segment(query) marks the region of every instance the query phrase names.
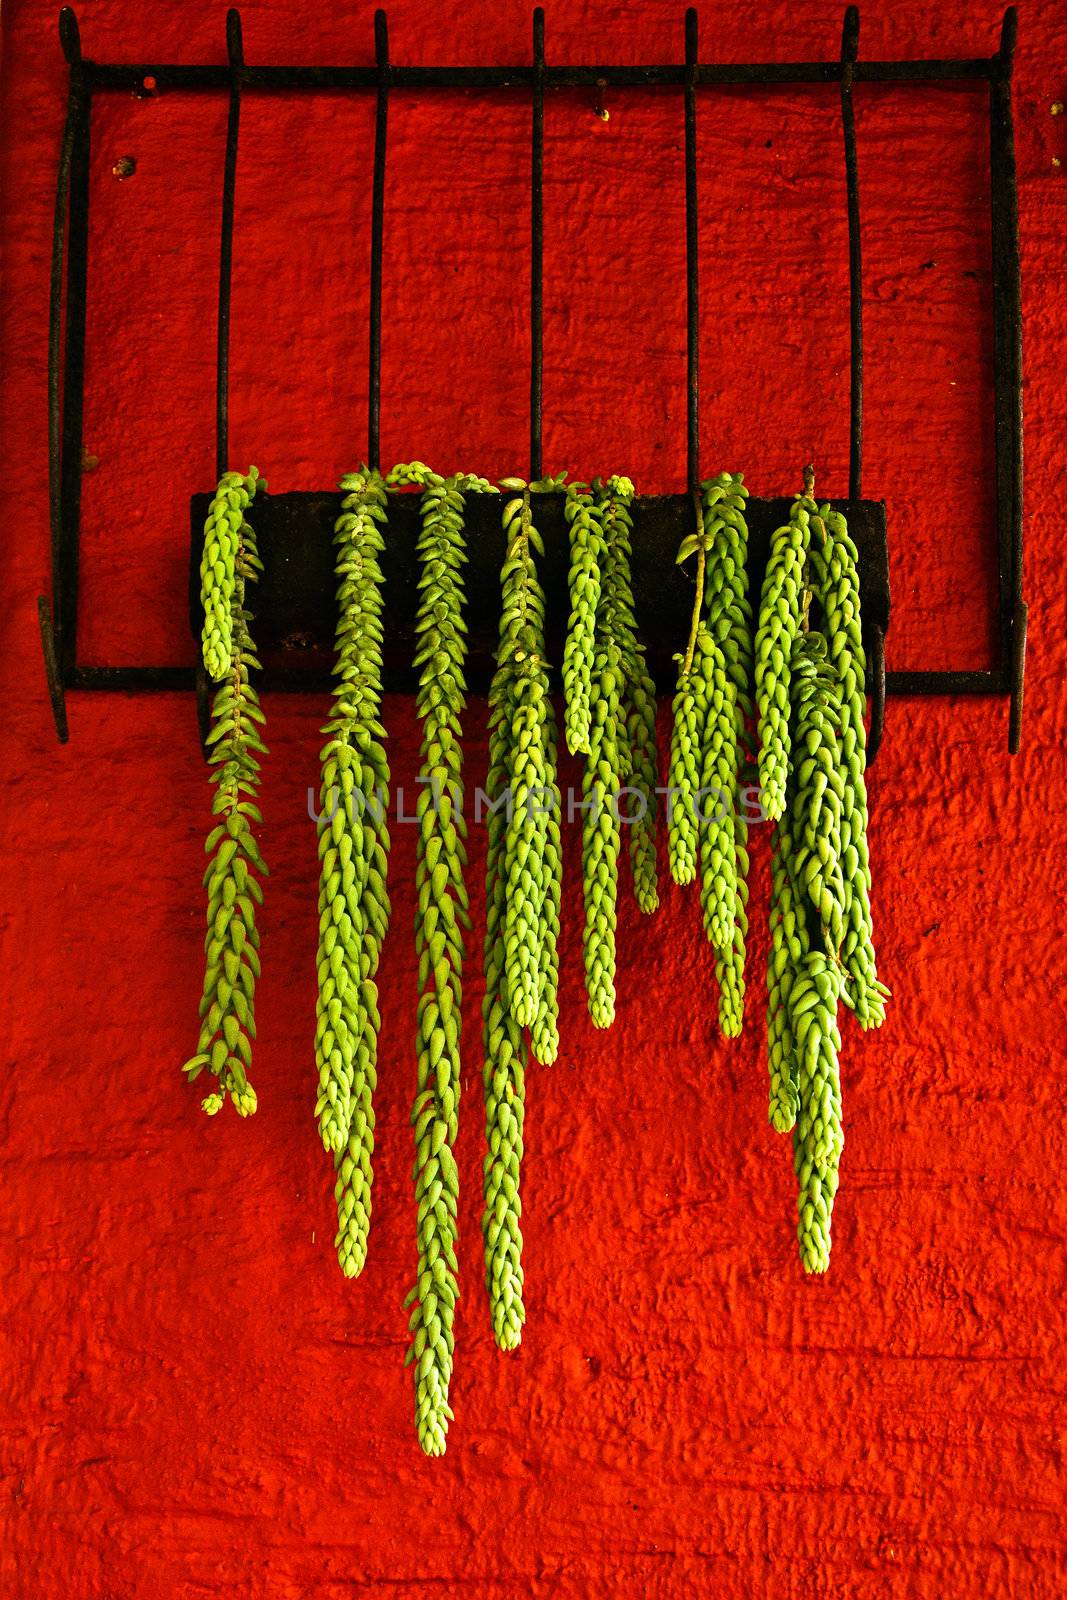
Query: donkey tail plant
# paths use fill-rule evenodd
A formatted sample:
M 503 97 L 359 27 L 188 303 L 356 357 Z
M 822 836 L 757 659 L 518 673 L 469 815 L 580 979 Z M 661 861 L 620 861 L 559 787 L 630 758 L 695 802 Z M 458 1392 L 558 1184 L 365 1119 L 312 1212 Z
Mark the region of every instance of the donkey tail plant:
M 840 906 L 839 811 L 834 790 L 839 780 L 841 699 L 837 670 L 828 658 L 825 638 L 815 630 L 799 634 L 792 649 L 790 690 L 795 748 L 805 752 L 791 779 L 791 888 L 808 918 L 808 948 L 797 961 L 786 996 L 788 1034 L 793 1044 L 798 1104 L 793 1133 L 795 1167 L 798 1183 L 798 1238 L 803 1266 L 810 1273 L 824 1273 L 830 1259 L 830 1226 L 843 1143 L 839 1057 L 841 1042 L 837 1019 L 844 974 L 836 948 Z
M 544 596 L 537 575 L 536 557 L 544 554 L 540 536 L 532 521 L 529 492 L 523 484 L 520 493 L 507 501 L 502 514 L 507 545 L 502 577 L 502 616 L 498 655 L 499 691 L 505 697 L 510 725 L 507 753 L 510 805 L 504 842 L 503 871 L 506 890 L 503 919 L 507 1005 L 515 1021 L 534 1033 L 540 1016 L 548 1034 L 537 1031 L 536 1044 L 549 1043 L 558 1009 L 556 994 L 558 915 L 553 877 L 558 875 L 559 851 L 551 824 L 559 815 L 559 800 L 555 769 L 555 730 L 544 639 Z M 505 489 L 520 488 L 518 479 L 504 479 Z
M 705 931 L 715 952 L 720 1028 L 725 1037 L 738 1037 L 743 1026 L 748 890 L 747 824 L 741 805 L 741 779 L 749 738 L 747 723 L 751 716 L 752 620 L 746 569 L 748 537 L 745 509 L 748 493 L 741 475 L 724 472 L 704 482 L 694 498 L 695 529 L 683 538 L 676 558 L 679 563 L 696 556 L 694 600 L 686 651 L 679 661 L 670 762 L 671 797 L 669 847 L 672 878 L 682 886 L 699 878 Z
M 657 804 L 658 758 L 656 739 L 656 691 L 637 626 L 631 569 L 633 482 L 616 474 L 603 483 L 598 479 L 593 486 L 602 514 L 604 565 L 602 581 L 602 606 L 612 612 L 623 672 L 622 714 L 629 751 L 629 781 L 634 812 L 627 819 L 634 894 L 640 911 L 650 915 L 658 908 L 657 841 Z
M 604 551 L 602 512 L 585 485 L 574 483 L 567 490 L 564 514 L 569 527 L 570 563 L 568 582 L 571 609 L 563 653 L 564 728 L 568 749 L 573 753 L 591 753 L 591 708 L 598 669 L 595 663 L 597 618 L 601 588 L 601 568 Z
M 837 670 L 842 697 L 841 756 L 842 779 L 841 836 L 845 899 L 845 926 L 841 956 L 848 975 L 841 996 L 865 1029 L 881 1025 L 889 992 L 877 975 L 870 902 L 871 875 L 867 841 L 868 811 L 866 786 L 865 659 L 860 619 L 860 602 L 857 552 L 843 515 L 824 502 L 811 518 L 813 532 L 811 560 L 816 595 L 821 606 L 829 658 Z
M 511 732 L 506 680 L 510 667 L 498 667 L 490 692 L 490 766 L 485 788 L 492 804 L 487 819 L 485 974 L 486 987 L 483 1005 L 483 1075 L 487 1149 L 483 1165 L 483 1217 L 485 1276 L 496 1343 L 504 1350 L 518 1347 L 524 1320 L 520 1184 L 528 1052 L 525 1031 L 514 1019 L 507 1001 L 507 983 L 502 935 L 507 896 L 504 862 L 506 814 L 498 808 L 507 798 Z
M 422 489 L 419 552 L 422 576 L 415 661 L 420 670 L 417 712 L 423 728 L 416 876 L 418 906 L 416 930 L 420 995 L 417 1018 L 417 1090 L 412 1115 L 416 1145 L 414 1176 L 417 1200 L 418 1274 L 405 1304 L 411 1305 L 409 1362 L 415 1365 L 416 1425 L 421 1446 L 428 1455 L 443 1455 L 452 1411 L 448 1400 L 454 1352 L 453 1325 L 457 1283 L 458 1173 L 453 1150 L 458 1130 L 463 929 L 470 926 L 464 871 L 466 856 L 460 742 L 466 651 L 462 567 L 466 558 L 463 534 L 465 493 L 489 491 L 487 480 L 461 474 L 445 479 L 418 462 L 392 469 L 387 485 L 415 484 Z
M 215 791 L 212 809 L 218 820 L 204 846 L 211 859 L 203 879 L 207 892 L 206 966 L 200 1011 L 201 1029 L 196 1053 L 183 1067 L 192 1082 L 207 1068 L 216 1079 L 218 1087 L 201 1102 L 209 1116 L 219 1112 L 228 1094 L 241 1117 L 255 1113 L 257 1100 L 247 1077 L 255 1034 L 254 991 L 260 968 L 256 907 L 264 898 L 256 875 L 268 873 L 251 827 L 263 819 L 254 801 L 259 779 L 257 753 L 267 752 L 258 730 L 265 719 L 248 672 L 258 666 L 245 607 L 246 584 L 261 570 L 254 534 L 243 515 L 261 483 L 254 466 L 247 476 L 227 472 L 220 481 L 206 523 L 201 573 L 204 616 L 203 654 L 206 670 L 220 686 L 213 699 L 208 739 Z
M 769 558 L 763 585 L 755 644 L 755 669 L 760 741 L 758 760 L 760 800 L 767 818 L 776 822 L 784 815 L 790 762 L 790 675 L 793 644 L 804 625 L 808 607 L 807 564 L 810 541 L 809 500 L 802 494 L 795 496 L 787 522 L 772 534 Z
M 528 491 L 519 480 L 506 479 L 502 486 L 507 490 L 522 489 L 521 497 L 504 502 L 505 556 L 501 579 L 502 603 L 497 663 L 489 692 L 489 749 L 486 888 L 485 993 L 483 1004 L 483 1074 L 487 1150 L 483 1165 L 483 1229 L 486 1285 L 496 1341 L 503 1350 L 518 1346 L 524 1321 L 520 1181 L 528 1051 L 526 1033 L 510 1001 L 508 960 L 504 937 L 508 910 L 507 843 L 515 800 L 511 788 L 515 758 L 515 695 L 521 630 L 527 626 L 529 547 L 532 529 Z
M 319 1084 L 317 1109 L 321 1138 L 334 1157 L 338 1230 L 335 1241 L 342 1272 L 353 1278 L 364 1266 L 370 1222 L 379 1018 L 375 980 L 390 912 L 386 883 L 389 835 L 386 821 L 389 773 L 381 721 L 382 574 L 379 563 L 387 495 L 380 472 L 365 468 L 342 479 L 343 507 L 335 531 L 338 607 L 335 703 L 325 730 L 330 739 L 322 751 L 318 981 L 316 1048 Z

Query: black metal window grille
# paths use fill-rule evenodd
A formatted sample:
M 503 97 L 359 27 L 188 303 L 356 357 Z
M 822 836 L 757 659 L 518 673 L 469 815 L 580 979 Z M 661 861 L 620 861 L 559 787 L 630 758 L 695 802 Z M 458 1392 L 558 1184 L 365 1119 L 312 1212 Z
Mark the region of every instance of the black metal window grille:
M 885 695 L 963 693 L 1009 697 L 1009 750 L 1019 749 L 1027 618 L 1023 593 L 1023 444 L 1021 316 L 1017 194 L 1012 113 L 1012 72 L 1017 30 L 1016 9 L 1005 12 L 998 52 L 991 57 L 880 62 L 859 59 L 859 10 L 846 10 L 838 60 L 790 63 L 718 64 L 699 60 L 697 11 L 686 11 L 683 63 L 628 66 L 551 66 L 546 62 L 544 11 L 533 12 L 532 64 L 488 67 L 397 66 L 390 61 L 386 13 L 375 12 L 375 66 L 253 66 L 245 61 L 239 13 L 226 14 L 226 65 L 110 65 L 83 58 L 77 19 L 69 6 L 60 11 L 59 34 L 69 70 L 69 97 L 58 176 L 53 241 L 48 377 L 53 596 L 38 603 L 52 709 L 60 739 L 67 739 L 65 690 L 198 689 L 202 725 L 206 714 L 206 682 L 197 668 L 176 666 L 82 666 L 76 658 L 88 247 L 90 130 L 93 97 L 100 93 L 223 91 L 230 97 L 223 180 L 217 334 L 216 475 L 228 467 L 229 324 L 235 189 L 242 96 L 247 92 L 367 90 L 376 94 L 370 258 L 368 463 L 379 465 L 383 229 L 389 98 L 406 90 L 514 88 L 529 94 L 531 107 L 530 477 L 542 474 L 543 276 L 543 137 L 545 92 L 556 88 L 669 86 L 683 91 L 687 302 L 687 496 L 645 497 L 637 502 L 635 522 L 651 570 L 672 557 L 681 518 L 689 514 L 699 472 L 699 318 L 697 88 L 719 85 L 839 85 L 848 219 L 850 306 L 850 440 L 848 512 L 857 531 L 872 700 L 871 758 L 881 738 Z M 885 672 L 884 637 L 889 611 L 884 505 L 862 501 L 863 309 L 860 210 L 853 86 L 863 82 L 915 86 L 965 79 L 989 84 L 989 112 L 998 619 L 997 663 L 983 670 Z M 257 509 L 257 525 L 274 517 L 280 533 L 332 526 L 333 496 L 296 494 L 269 497 L 273 510 Z M 268 669 L 267 688 L 309 689 L 327 680 L 283 664 Z M 753 502 L 757 568 L 770 519 L 780 514 L 781 502 Z M 305 610 L 326 610 L 330 596 L 315 570 L 303 585 Z M 288 593 L 265 597 L 281 612 L 293 610 L 291 565 Z M 198 518 L 202 524 L 205 496 L 193 496 L 195 571 Z M 650 642 L 663 688 L 669 674 L 655 637 Z M 397 659 L 386 686 L 402 686 L 405 670 Z M 291 614 L 273 619 L 277 637 L 295 620 Z

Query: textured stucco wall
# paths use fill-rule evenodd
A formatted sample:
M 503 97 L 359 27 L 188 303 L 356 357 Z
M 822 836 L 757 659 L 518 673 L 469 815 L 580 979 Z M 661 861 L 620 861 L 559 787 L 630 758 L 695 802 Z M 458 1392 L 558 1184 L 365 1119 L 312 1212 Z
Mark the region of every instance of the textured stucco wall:
M 761 995 L 765 931 L 754 934 L 746 1034 L 728 1048 L 715 1035 L 709 959 L 693 898 L 671 890 L 653 923 L 622 914 L 619 1020 L 598 1036 L 581 1004 L 574 839 L 568 838 L 563 1059 L 530 1079 L 524 1200 L 530 1322 L 518 1355 L 494 1352 L 480 1278 L 479 977 L 470 961 L 462 1137 L 462 1288 L 450 1453 L 427 1464 L 414 1444 L 402 1301 L 414 1267 L 410 1106 L 414 989 L 411 830 L 396 830 L 394 926 L 386 949 L 374 1230 L 366 1277 L 346 1284 L 332 1258 L 331 1179 L 313 1123 L 314 830 L 305 813 L 323 706 L 271 701 L 263 844 L 270 863 L 252 1123 L 204 1119 L 177 1069 L 192 1046 L 200 979 L 202 841 L 208 801 L 190 697 L 72 697 L 70 746 L 53 741 L 33 611 L 47 580 L 45 349 L 50 208 L 65 86 L 51 4 L 12 0 L 4 7 L 3 608 L 0 1092 L 0 1589 L 28 1600 L 190 1600 L 194 1597 L 488 1596 L 1053 1597 L 1063 1593 L 1064 1013 L 1064 335 L 1067 330 L 1067 123 L 1048 109 L 1067 89 L 1067 19 L 1050 0 L 1022 0 L 1017 96 L 1026 340 L 1030 662 L 1024 754 L 1008 762 L 1002 704 L 895 701 L 871 788 L 880 962 L 897 995 L 880 1037 L 845 1028 L 845 1159 L 829 1278 L 805 1282 L 796 1257 L 790 1151 L 766 1126 Z M 81 646 L 86 661 L 190 660 L 184 601 L 188 494 L 211 486 L 216 229 L 226 105 L 217 97 L 112 98 L 95 110 L 89 327 Z M 993 538 L 984 94 L 959 86 L 921 94 L 858 90 L 868 336 L 866 491 L 888 500 L 895 587 L 890 665 L 979 665 L 990 649 Z M 836 97 L 830 92 L 701 95 L 704 466 L 742 466 L 757 491 L 785 493 L 812 454 L 828 493 L 846 489 L 847 349 L 844 203 Z M 584 93 L 551 97 L 546 120 L 546 467 L 627 471 L 650 491 L 684 483 L 684 237 L 679 96 L 617 94 L 602 126 Z M 528 113 L 520 95 L 395 101 L 390 122 L 383 453 L 498 474 L 525 467 Z M 370 103 L 361 99 L 247 101 L 238 180 L 231 464 L 257 463 L 276 488 L 329 485 L 364 449 Z M 84 49 L 100 59 L 222 59 L 223 5 L 85 0 Z M 397 2 L 390 13 L 395 60 L 528 59 L 526 5 Z M 547 18 L 552 59 L 665 60 L 681 53 L 682 6 L 556 3 Z M 747 8 L 708 1 L 701 26 L 705 56 L 800 58 L 837 51 L 841 11 L 815 0 Z M 249 60 L 371 60 L 371 6 L 259 2 L 243 11 Z M 1000 21 L 993 4 L 877 2 L 863 13 L 865 55 L 991 53 Z M 386 705 L 397 780 L 413 785 L 417 741 L 409 702 Z M 472 779 L 486 767 L 484 706 L 471 707 L 467 746 Z M 766 838 L 754 845 L 754 903 L 767 902 Z M 125 153 L 139 168 L 121 185 L 110 168 Z

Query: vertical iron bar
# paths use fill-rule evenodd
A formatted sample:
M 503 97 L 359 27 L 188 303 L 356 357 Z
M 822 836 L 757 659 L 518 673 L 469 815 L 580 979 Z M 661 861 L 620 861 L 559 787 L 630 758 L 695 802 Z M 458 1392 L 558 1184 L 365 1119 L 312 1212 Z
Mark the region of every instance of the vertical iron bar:
M 1009 751 L 1015 755 L 1020 747 L 1024 681 L 1027 609 L 1022 596 L 1023 560 L 1022 492 L 1023 483 L 1022 331 L 1017 189 L 1012 106 L 1012 71 L 1017 32 L 1017 14 L 1013 6 L 1004 15 L 1001 41 L 990 85 L 990 152 L 992 223 L 995 417 L 995 449 L 1001 661 L 1010 674 Z
M 849 250 L 850 338 L 849 502 L 856 505 L 862 497 L 862 390 L 863 368 L 862 271 L 857 147 L 853 96 L 854 70 L 858 57 L 860 21 L 858 7 L 851 5 L 846 8 L 842 30 L 840 95 L 845 160 Z M 885 677 L 884 632 L 879 626 L 872 626 L 868 635 L 868 652 L 870 659 L 871 721 L 867 744 L 867 765 L 874 765 L 883 738 L 885 713 Z
M 224 165 L 219 276 L 216 369 L 216 482 L 222 478 L 229 466 L 229 345 L 236 172 L 244 62 L 242 26 L 239 12 L 231 7 L 226 16 L 226 42 L 230 76 L 229 109 Z M 198 655 L 194 676 L 198 729 L 205 759 L 209 754 L 206 740 L 210 727 L 210 687 L 202 658 Z
M 52 602 L 42 595 L 37 602 L 48 689 L 59 742 L 66 742 L 69 736 L 63 683 L 56 645 L 56 629 L 63 614 L 61 571 L 63 545 L 62 418 L 60 386 L 63 310 L 64 252 L 67 239 L 67 217 L 75 135 L 79 120 L 81 92 L 77 72 L 81 56 L 77 21 L 72 9 L 64 7 L 60 14 L 59 28 L 62 45 L 71 70 L 67 109 L 61 147 L 54 214 L 49 306 L 48 391 L 49 500 L 52 572 Z
M 857 151 L 853 94 L 853 74 L 858 55 L 859 33 L 859 14 L 857 6 L 849 6 L 845 12 L 841 51 L 841 104 L 846 172 L 849 250 L 850 319 L 850 420 L 849 501 L 855 503 L 862 499 L 862 380 L 863 358 L 862 303 L 862 271 Z
M 369 363 L 368 409 L 368 466 L 378 467 L 380 463 L 380 388 L 381 366 L 382 275 L 384 216 L 384 193 L 388 116 L 389 60 L 387 15 L 383 9 L 377 9 L 374 18 L 375 52 L 378 75 L 375 132 L 371 232 Z
M 244 63 L 241 20 L 238 10 L 230 8 L 226 20 L 226 37 L 230 76 L 229 112 L 224 167 L 217 333 L 216 454 L 216 481 L 228 470 L 228 409 L 229 339 L 235 185 L 241 102 L 241 82 Z
M 699 490 L 699 281 L 696 140 L 696 85 L 698 54 L 698 15 L 695 7 L 689 7 L 685 19 L 685 154 L 687 308 L 687 485 L 691 495 Z
M 61 500 L 61 448 L 60 359 L 63 325 L 63 267 L 72 156 L 78 113 L 78 90 L 72 82 L 69 94 L 58 172 L 54 217 L 50 288 L 48 367 L 50 521 L 53 574 L 53 605 L 57 614 L 60 608 L 57 588 L 62 523 Z
M 38 598 L 38 617 L 49 697 L 59 743 L 68 743 L 69 731 L 66 714 L 64 686 L 56 653 L 56 645 L 49 599 L 41 594 Z
M 545 64 L 543 7 L 536 7 L 533 14 L 533 62 L 534 66 L 531 137 L 532 162 L 531 171 L 531 368 L 530 391 L 530 480 L 535 481 L 542 477 L 543 308 L 543 178 L 544 156 L 544 80 Z
M 73 123 L 68 205 L 66 318 L 61 429 L 62 443 L 59 468 L 60 535 L 56 581 L 54 624 L 56 654 L 61 678 L 66 682 L 75 666 L 78 601 L 88 247 L 91 93 L 84 78 L 77 24 L 73 11 L 66 7 L 61 14 L 61 39 L 70 68 Z

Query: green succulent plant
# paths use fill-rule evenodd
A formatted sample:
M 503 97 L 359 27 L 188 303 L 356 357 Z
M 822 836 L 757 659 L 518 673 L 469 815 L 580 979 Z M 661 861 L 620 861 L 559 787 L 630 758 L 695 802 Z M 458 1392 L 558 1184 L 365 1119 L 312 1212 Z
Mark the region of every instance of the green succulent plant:
M 254 998 L 260 966 L 256 910 L 264 898 L 258 877 L 268 874 L 252 828 L 263 820 L 255 801 L 259 780 L 258 754 L 267 753 L 259 732 L 265 719 L 249 675 L 259 665 L 249 628 L 245 586 L 262 570 L 253 530 L 244 514 L 262 483 L 254 466 L 247 475 L 229 472 L 220 480 L 206 520 L 201 568 L 201 597 L 204 613 L 202 648 L 206 672 L 220 685 L 213 696 L 207 744 L 215 789 L 212 810 L 217 820 L 204 846 L 211 859 L 203 877 L 208 899 L 203 993 L 200 1005 L 201 1026 L 197 1050 L 183 1068 L 191 1082 L 206 1070 L 214 1076 L 217 1086 L 201 1103 L 209 1116 L 218 1113 L 228 1096 L 241 1116 L 254 1114 L 258 1101 L 248 1078 L 255 1035 Z
M 454 1348 L 453 1322 L 458 1290 L 457 1235 L 458 1171 L 453 1153 L 459 1125 L 463 931 L 469 927 L 461 741 L 466 659 L 464 506 L 467 493 L 491 491 L 488 481 L 464 473 L 442 478 L 419 461 L 393 468 L 385 482 L 389 489 L 411 484 L 421 489 L 420 600 L 416 623 L 416 664 L 420 672 L 416 706 L 422 732 L 416 875 L 416 944 L 420 995 L 417 1014 L 417 1090 L 412 1112 L 416 1149 L 414 1172 L 417 1206 L 418 1271 L 406 1303 L 411 1306 L 408 1362 L 415 1364 L 416 1430 L 423 1449 L 429 1455 L 443 1454 L 452 1411 L 449 1400 Z
M 756 648 L 761 749 L 760 782 L 765 805 L 773 799 L 777 815 L 773 850 L 767 1020 L 770 1123 L 781 1132 L 792 1130 L 798 1190 L 798 1240 L 805 1270 L 824 1273 L 830 1260 L 832 1214 L 842 1154 L 839 1009 L 842 1002 L 854 1010 L 863 1027 L 880 1024 L 888 991 L 877 978 L 871 928 L 864 727 L 865 697 L 857 554 L 843 515 L 814 500 L 812 470 L 806 469 L 804 490 L 794 500 L 788 524 L 775 534 L 762 596 Z
M 634 486 L 629 478 L 614 476 L 594 482 L 593 491 L 600 512 L 603 541 L 601 607 L 608 620 L 607 625 L 619 648 L 622 676 L 619 715 L 628 752 L 622 759 L 631 805 L 626 824 L 635 898 L 640 909 L 649 915 L 658 908 L 657 828 L 658 814 L 658 762 L 656 720 L 656 692 L 636 620 L 631 568 Z
M 322 1141 L 334 1158 L 338 1259 L 345 1276 L 356 1277 L 365 1263 L 371 1216 L 379 1015 L 376 976 L 391 909 L 387 889 L 389 768 L 381 719 L 383 610 L 381 556 L 387 497 L 381 473 L 365 467 L 341 479 L 342 512 L 335 526 L 335 570 L 338 583 L 334 705 L 323 731 L 329 738 L 321 752 L 319 941 L 316 1041 L 319 1092 L 316 1109 Z
M 536 565 L 544 546 L 532 518 L 530 488 L 557 487 L 555 480 L 529 487 L 520 479 L 503 479 L 505 552 L 501 575 L 502 604 L 496 667 L 490 691 L 490 757 L 487 855 L 483 1085 L 485 1098 L 487 1147 L 483 1172 L 485 1272 L 495 1338 L 503 1350 L 518 1346 L 524 1321 L 520 1183 L 528 1052 L 547 1065 L 558 1052 L 558 941 L 562 866 L 556 764 L 556 734 L 544 637 L 545 605 Z
M 841 996 L 864 1028 L 881 1026 L 889 991 L 878 979 L 870 902 L 871 876 L 867 839 L 868 807 L 866 786 L 865 657 L 861 626 L 857 553 L 843 515 L 824 503 L 811 518 L 813 532 L 811 559 L 814 593 L 821 607 L 829 660 L 836 670 L 842 697 L 842 720 L 840 740 L 841 798 L 841 858 L 844 881 L 844 926 L 841 955 L 848 976 Z
M 683 886 L 699 878 L 704 927 L 715 954 L 720 1029 L 725 1037 L 736 1037 L 743 1027 L 748 891 L 747 825 L 740 792 L 750 749 L 753 661 L 752 622 L 747 573 L 748 531 L 745 508 L 749 492 L 741 475 L 724 472 L 704 482 L 694 500 L 696 527 L 681 540 L 677 562 L 696 558 L 695 590 L 689 641 L 679 661 L 669 766 L 670 791 L 669 860 L 673 881 Z
M 594 689 L 597 617 L 601 591 L 601 569 L 604 555 L 603 512 L 586 485 L 574 482 L 566 488 L 565 517 L 569 527 L 570 555 L 569 578 L 570 613 L 563 655 L 564 725 L 567 747 L 573 753 L 589 754 L 591 734 L 591 705 Z

